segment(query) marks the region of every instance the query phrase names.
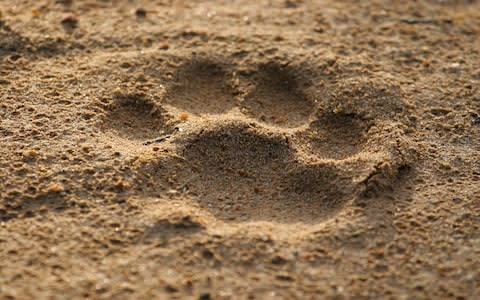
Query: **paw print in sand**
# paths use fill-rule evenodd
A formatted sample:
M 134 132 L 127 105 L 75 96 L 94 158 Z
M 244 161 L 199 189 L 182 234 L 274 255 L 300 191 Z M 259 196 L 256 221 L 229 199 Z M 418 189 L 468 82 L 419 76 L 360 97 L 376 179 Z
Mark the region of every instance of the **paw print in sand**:
M 405 126 L 402 120 L 406 108 L 397 86 L 379 80 L 359 79 L 347 79 L 340 82 L 331 82 L 321 88 L 316 87 L 303 76 L 302 69 L 270 62 L 256 66 L 246 66 L 240 71 L 236 67 L 210 59 L 203 58 L 190 60 L 179 67 L 171 83 L 167 85 L 162 101 L 147 103 L 143 101 L 129 101 L 111 114 L 125 113 L 128 109 L 144 115 L 137 123 L 138 127 L 144 127 L 142 138 L 153 138 L 153 131 L 171 134 L 170 138 L 155 145 L 160 150 L 147 163 L 139 166 L 139 172 L 158 183 L 157 193 L 170 197 L 169 190 L 181 191 L 172 197 L 190 201 L 219 220 L 233 222 L 260 221 L 319 223 L 333 216 L 346 205 L 362 198 L 387 192 L 393 188 L 403 170 L 408 169 L 413 159 L 412 144 L 405 135 Z M 132 137 L 132 129 L 125 130 L 117 125 L 116 129 Z M 190 116 L 188 121 L 179 117 L 183 111 Z M 184 130 L 176 131 L 175 126 Z

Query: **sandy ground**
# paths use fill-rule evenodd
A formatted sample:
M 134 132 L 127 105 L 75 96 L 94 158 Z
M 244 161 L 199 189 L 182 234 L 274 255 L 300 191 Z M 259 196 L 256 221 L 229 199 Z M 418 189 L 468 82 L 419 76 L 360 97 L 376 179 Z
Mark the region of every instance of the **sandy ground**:
M 0 299 L 480 299 L 480 5 L 478 1 L 300 1 L 236 0 L 228 1 L 0 0 Z

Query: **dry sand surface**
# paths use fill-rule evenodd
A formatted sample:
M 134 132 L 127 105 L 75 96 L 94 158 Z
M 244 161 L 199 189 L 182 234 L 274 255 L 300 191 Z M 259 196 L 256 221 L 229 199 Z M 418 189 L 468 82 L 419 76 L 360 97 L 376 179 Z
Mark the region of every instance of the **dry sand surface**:
M 480 299 L 480 2 L 472 0 L 373 1 L 177 0 L 138 1 L 109 0 L 0 0 L 0 299 Z

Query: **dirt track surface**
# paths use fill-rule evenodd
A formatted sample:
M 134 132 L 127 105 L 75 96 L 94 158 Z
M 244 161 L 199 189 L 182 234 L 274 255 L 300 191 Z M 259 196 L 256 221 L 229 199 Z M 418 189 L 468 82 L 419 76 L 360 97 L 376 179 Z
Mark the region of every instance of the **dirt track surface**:
M 480 299 L 480 6 L 477 1 L 243 1 L 14 1 L 0 0 L 0 299 L 13 299 L 473 299 Z

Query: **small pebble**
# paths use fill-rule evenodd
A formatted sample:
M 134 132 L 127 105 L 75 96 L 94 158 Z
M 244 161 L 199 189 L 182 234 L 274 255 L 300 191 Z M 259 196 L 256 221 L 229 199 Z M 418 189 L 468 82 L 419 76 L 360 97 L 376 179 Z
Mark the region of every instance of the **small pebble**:
M 64 189 L 62 185 L 58 183 L 54 183 L 50 184 L 48 188 L 48 192 L 55 193 L 60 193 L 64 191 Z
M 90 146 L 86 144 L 83 144 L 82 146 L 81 144 L 81 148 L 85 153 L 89 153 L 90 151 Z
M 77 17 L 73 15 L 67 15 L 61 20 L 61 24 L 72 29 L 77 27 L 78 23 L 79 22 Z
M 39 152 L 38 154 L 38 151 L 31 149 L 32 150 L 28 150 L 24 152 L 24 156 L 28 158 L 33 158 L 37 156 L 38 156 Z
M 462 68 L 461 67 L 460 63 L 452 63 L 448 65 L 447 70 L 451 72 L 456 73 L 460 72 Z
M 126 182 L 128 181 L 123 180 L 119 180 L 116 184 L 115 186 L 120 189 L 125 190 L 130 189 L 131 187 L 130 183 Z
M 159 47 L 160 50 L 168 50 L 169 48 L 169 44 L 165 43 L 162 43 Z
M 40 12 L 38 8 L 33 8 L 31 11 L 33 17 L 39 17 L 41 13 Z
M 183 111 L 180 115 L 180 119 L 183 121 L 187 121 L 189 118 L 189 117 L 188 113 L 184 112 Z

